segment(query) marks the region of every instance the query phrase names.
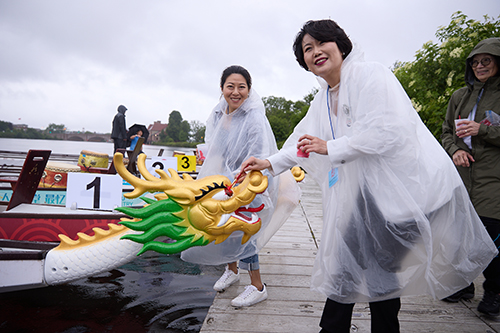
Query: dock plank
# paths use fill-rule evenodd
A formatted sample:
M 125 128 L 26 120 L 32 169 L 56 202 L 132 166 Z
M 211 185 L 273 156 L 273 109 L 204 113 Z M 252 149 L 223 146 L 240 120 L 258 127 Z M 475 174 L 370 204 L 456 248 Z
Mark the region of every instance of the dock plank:
M 292 332 L 311 333 L 320 331 L 319 324 L 326 297 L 310 289 L 311 274 L 317 249 L 315 245 L 320 243 L 322 222 L 321 194 L 317 185 L 311 180 L 307 178 L 301 185 L 302 193 L 301 202 L 282 227 L 259 253 L 262 281 L 267 284 L 269 298 L 265 301 L 247 308 L 235 308 L 230 305 L 230 301 L 239 294 L 250 281 L 248 274 L 242 270 L 240 282 L 224 291 L 217 294 L 199 333 L 224 332 L 239 333 L 288 333 Z M 483 279 L 480 275 L 476 280 L 476 296 L 470 301 L 462 301 L 458 303 L 447 303 L 428 296 L 403 297 L 401 310 L 399 316 L 401 332 L 417 333 L 428 332 L 445 333 L 449 332 L 492 333 L 500 333 L 500 321 L 482 315 L 476 310 L 483 293 L 482 286 Z M 370 313 L 368 303 L 357 303 L 354 307 L 351 332 L 370 332 Z

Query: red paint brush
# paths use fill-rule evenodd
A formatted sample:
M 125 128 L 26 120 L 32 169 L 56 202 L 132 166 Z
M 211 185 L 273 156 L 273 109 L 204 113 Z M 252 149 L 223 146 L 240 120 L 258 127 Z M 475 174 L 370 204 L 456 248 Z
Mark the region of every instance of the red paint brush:
M 226 187 L 225 190 L 225 194 L 228 196 L 232 196 L 233 194 L 232 188 L 235 184 L 236 182 L 241 176 L 244 172 L 244 167 L 240 172 L 235 178 L 231 185 Z

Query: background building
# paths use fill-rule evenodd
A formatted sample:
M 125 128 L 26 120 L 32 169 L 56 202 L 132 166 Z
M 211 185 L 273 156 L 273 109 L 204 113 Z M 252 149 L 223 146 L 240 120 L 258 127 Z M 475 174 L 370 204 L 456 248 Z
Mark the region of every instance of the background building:
M 150 134 L 147 142 L 146 143 L 156 142 L 160 140 L 159 136 L 160 132 L 165 129 L 168 125 L 169 124 L 162 124 L 161 121 L 155 121 L 154 124 L 150 124 L 148 127 L 148 130 Z

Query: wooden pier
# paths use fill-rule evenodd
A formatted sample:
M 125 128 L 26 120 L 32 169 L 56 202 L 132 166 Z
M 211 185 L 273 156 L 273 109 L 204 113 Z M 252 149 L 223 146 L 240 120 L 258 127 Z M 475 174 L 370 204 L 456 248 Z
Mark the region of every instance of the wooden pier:
M 310 279 L 314 260 L 321 237 L 322 215 L 320 190 L 311 178 L 306 177 L 305 181 L 301 183 L 302 195 L 301 202 L 284 225 L 259 253 L 262 279 L 267 286 L 269 296 L 267 300 L 247 308 L 235 308 L 230 305 L 230 301 L 239 294 L 250 281 L 247 273 L 242 270 L 239 284 L 232 286 L 222 293 L 218 293 L 205 319 L 200 333 L 218 332 L 247 333 L 312 333 L 320 331 L 319 323 L 326 297 L 310 290 Z M 500 318 L 496 320 L 480 315 L 476 309 L 483 293 L 482 286 L 482 275 L 475 280 L 476 296 L 470 301 L 462 301 L 458 303 L 447 303 L 427 296 L 409 297 L 402 298 L 402 305 L 399 317 L 401 332 L 420 333 L 424 332 L 455 333 L 459 332 L 476 333 L 500 333 Z M 367 303 L 357 303 L 354 309 L 351 332 L 370 332 L 370 311 Z

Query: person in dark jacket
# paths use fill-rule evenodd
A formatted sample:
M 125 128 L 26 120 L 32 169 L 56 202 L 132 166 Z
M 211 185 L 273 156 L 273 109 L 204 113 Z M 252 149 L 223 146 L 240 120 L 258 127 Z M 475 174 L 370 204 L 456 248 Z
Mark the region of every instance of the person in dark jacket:
M 112 125 L 112 130 L 111 137 L 114 142 L 114 153 L 120 148 L 126 149 L 127 145 L 127 133 L 125 117 L 125 113 L 127 110 L 126 106 L 120 105 L 117 110 L 118 111 L 113 120 Z
M 500 192 L 500 126 L 493 126 L 486 121 L 487 114 L 493 112 L 500 116 L 500 75 L 498 67 L 500 66 L 500 38 L 489 38 L 478 43 L 467 58 L 465 77 L 466 86 L 454 92 L 449 102 L 446 117 L 442 127 L 443 131 L 441 138 L 443 146 L 452 158 L 468 190 L 472 202 L 478 214 L 497 247 L 500 247 L 500 200 L 498 196 Z M 500 259 L 497 255 L 483 272 L 485 279 L 483 286 L 485 292 L 482 300 L 478 306 L 478 311 L 493 316 L 498 316 L 500 312 Z M 469 299 L 474 297 L 474 284 L 444 299 L 451 302 L 457 302 L 462 298 Z

